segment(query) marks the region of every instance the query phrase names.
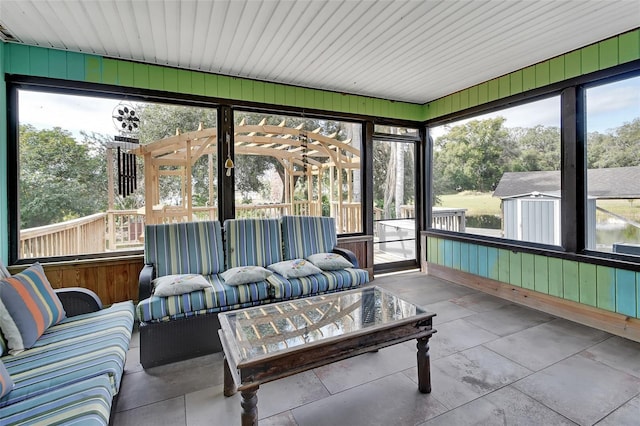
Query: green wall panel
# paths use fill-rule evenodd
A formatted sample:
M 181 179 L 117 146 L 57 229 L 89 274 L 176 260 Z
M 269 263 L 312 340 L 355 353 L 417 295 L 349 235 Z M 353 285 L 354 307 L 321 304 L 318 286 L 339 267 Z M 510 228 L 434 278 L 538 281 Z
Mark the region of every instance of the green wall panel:
M 509 259 L 509 283 L 515 286 L 522 287 L 522 277 L 523 271 L 522 258 L 522 254 L 518 252 L 508 251 Z
M 575 51 L 569 53 L 565 55 L 565 79 L 579 76 L 582 72 L 581 65 L 581 51 Z
M 177 76 L 177 92 L 182 93 L 188 94 L 192 94 L 192 80 L 191 78 L 193 72 L 181 69 L 176 70 Z
M 514 72 L 509 75 L 510 79 L 510 91 L 511 89 L 510 95 L 512 95 L 520 93 L 523 91 L 523 75 L 522 71 L 518 71 Z
M 581 263 L 579 265 L 579 302 L 592 306 L 597 306 L 597 269 L 596 265 Z
M 563 260 L 562 263 L 562 275 L 563 297 L 566 299 L 574 301 L 578 303 L 580 298 L 579 291 L 579 287 L 578 262 L 573 261 Z
M 618 54 L 619 56 L 619 39 L 615 37 L 608 40 L 606 40 L 598 44 L 599 54 L 599 68 L 604 69 L 618 65 L 619 63 Z
M 562 260 L 555 258 L 548 258 L 549 285 L 549 292 L 548 294 L 559 297 L 563 297 L 563 283 Z
M 523 86 L 522 84 L 523 91 L 530 90 L 536 88 L 536 77 L 535 66 L 531 66 L 522 70 Z
M 499 260 L 498 249 L 491 247 L 487 247 L 487 267 L 488 277 L 495 280 L 499 280 Z
M 500 98 L 500 89 L 499 80 L 497 79 L 493 79 L 488 82 L 488 101 L 492 101 L 496 100 Z
M 479 274 L 479 259 L 478 246 L 474 244 L 468 244 L 469 262 L 468 272 L 475 274 Z
M 503 249 L 498 249 L 498 280 L 504 282 L 508 283 L 510 279 L 510 251 Z
M 168 68 L 164 68 L 163 79 L 164 84 L 163 90 L 173 92 L 177 92 L 178 88 L 178 73 L 176 69 Z
M 540 292 L 544 294 L 549 294 L 549 275 L 548 258 L 543 256 L 537 255 L 534 258 L 534 267 L 535 271 L 534 284 L 534 290 Z
M 453 265 L 453 249 L 454 241 L 450 240 L 444 240 L 444 266 L 448 267 L 452 267 Z
M 546 61 L 535 65 L 535 73 L 536 87 L 541 87 L 550 84 L 550 66 L 549 61 Z
M 618 39 L 618 47 L 619 49 L 618 54 L 619 62 L 622 63 L 631 61 L 640 58 L 640 29 L 627 33 L 623 34 L 617 37 Z
M 23 74 L 30 75 L 30 60 L 29 47 L 24 45 L 8 44 L 5 55 L 6 67 L 6 72 L 14 74 Z
M 597 287 L 596 289 L 597 307 L 615 312 L 616 302 L 615 270 L 612 268 L 598 265 L 596 268 L 596 273 Z
M 118 61 L 118 81 L 119 85 L 129 87 L 135 87 L 134 80 L 134 65 L 132 62 Z
M 558 82 L 564 80 L 565 76 L 565 61 L 563 56 L 552 58 L 549 62 L 549 69 L 550 83 Z
M 48 76 L 52 78 L 65 79 L 67 78 L 67 54 L 65 51 L 49 49 L 48 52 L 48 64 L 49 72 Z
M 599 48 L 598 44 L 594 44 L 586 47 L 582 49 L 581 61 L 581 71 L 583 74 L 590 73 L 596 71 L 600 69 L 599 62 Z
M 503 76 L 498 79 L 499 87 L 499 96 L 500 98 L 510 96 L 511 94 L 511 80 L 509 75 L 504 75 L 506 76 Z
M 225 76 L 217 76 L 217 96 L 227 99 L 231 97 L 231 84 L 232 78 Z M 281 101 L 284 102 L 284 96 Z
M 118 71 L 118 62 L 114 60 L 108 59 L 104 59 L 103 61 L 102 78 L 102 82 L 106 84 L 117 85 L 119 84 Z
M 477 251 L 478 249 L 478 275 L 485 277 L 489 277 L 488 263 L 489 261 L 488 247 L 484 246 L 478 246 Z
M 48 61 L 48 55 L 45 49 L 34 47 L 29 48 L 29 67 L 31 75 L 38 76 L 47 77 L 49 72 Z
M 149 83 L 149 89 L 158 90 L 164 90 L 164 72 L 163 68 L 159 66 L 152 65 L 148 67 Z
M 71 80 L 76 80 L 80 81 L 84 80 L 85 74 L 85 61 L 84 59 L 85 55 L 79 53 L 71 52 L 67 52 L 66 57 L 67 61 L 66 65 L 67 69 L 67 78 Z
M 195 95 L 202 96 L 206 95 L 205 84 L 205 74 L 200 72 L 193 72 L 191 76 L 192 88 L 192 93 Z
M 459 269 L 465 272 L 469 272 L 470 267 L 469 254 L 469 244 L 467 243 L 462 242 L 461 244 L 460 242 L 460 263 L 458 267 L 458 269 Z
M 87 82 L 100 83 L 102 82 L 102 58 L 95 56 L 85 56 L 85 79 Z
M 461 261 L 461 243 L 457 241 L 453 241 L 452 248 L 452 263 L 451 267 L 458 270 L 460 269 Z
M 535 289 L 535 257 L 533 254 L 525 253 L 521 253 L 521 287 L 533 290 Z
M 636 273 L 628 270 L 616 269 L 616 312 L 633 317 L 637 314 Z

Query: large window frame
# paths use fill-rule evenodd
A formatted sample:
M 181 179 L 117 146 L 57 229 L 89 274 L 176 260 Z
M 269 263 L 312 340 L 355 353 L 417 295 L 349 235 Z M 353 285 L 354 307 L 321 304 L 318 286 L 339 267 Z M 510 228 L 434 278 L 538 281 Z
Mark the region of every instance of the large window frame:
M 372 155 L 371 151 L 374 123 L 416 128 L 420 128 L 422 140 L 424 139 L 423 123 L 414 121 L 387 119 L 377 117 L 320 110 L 312 110 L 300 108 L 174 93 L 159 92 L 146 89 L 138 89 L 94 83 L 86 83 L 40 77 L 13 75 L 7 75 L 7 182 L 9 258 L 9 265 L 27 264 L 38 261 L 46 263 L 84 260 L 113 259 L 143 255 L 143 250 L 134 250 L 66 256 L 58 256 L 22 259 L 18 258 L 19 232 L 18 203 L 19 199 L 18 104 L 18 90 L 40 91 L 54 93 L 87 96 L 95 96 L 114 99 L 126 99 L 133 102 L 153 102 L 197 107 L 216 108 L 218 112 L 218 135 L 230 135 L 230 144 L 219 142 L 217 151 L 218 189 L 218 216 L 220 221 L 235 218 L 235 175 L 225 176 L 224 162 L 228 156 L 234 157 L 234 136 L 233 117 L 235 110 L 285 115 L 296 115 L 321 119 L 343 120 L 362 124 L 362 148 L 361 187 L 362 195 L 362 232 L 351 234 L 340 234 L 339 237 L 352 236 L 365 236 L 373 234 L 372 212 L 369 206 L 373 194 L 368 177 L 372 169 Z M 420 202 L 417 206 L 416 216 L 423 217 L 424 211 L 422 207 L 424 203 Z M 423 188 L 423 183 L 416 176 L 416 188 Z M 416 170 L 424 170 L 424 164 L 419 161 Z M 422 153 L 424 144 L 419 142 L 418 146 Z
M 587 88 L 640 75 L 640 59 L 632 62 L 560 82 L 437 118 L 426 122 L 429 166 L 429 181 L 425 188 L 426 210 L 425 235 L 439 237 L 465 242 L 478 243 L 488 246 L 608 266 L 618 266 L 640 272 L 640 257 L 588 250 L 586 246 L 587 207 L 586 139 L 587 135 L 586 122 L 586 103 L 585 92 Z M 432 174 L 433 142 L 428 133 L 430 128 L 515 106 L 558 94 L 561 96 L 561 189 L 562 193 L 561 208 L 561 247 L 551 246 L 534 243 L 434 229 L 431 225 L 433 192 L 431 174 Z

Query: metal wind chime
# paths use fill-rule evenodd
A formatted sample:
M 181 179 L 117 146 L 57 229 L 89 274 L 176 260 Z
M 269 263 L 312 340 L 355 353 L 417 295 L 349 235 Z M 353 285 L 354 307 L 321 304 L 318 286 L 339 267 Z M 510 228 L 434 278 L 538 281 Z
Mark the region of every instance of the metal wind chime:
M 118 194 L 124 197 L 128 196 L 137 189 L 137 178 L 136 155 L 129 152 L 139 145 L 139 139 L 130 136 L 138 130 L 140 120 L 132 106 L 124 103 L 119 103 L 114 109 L 112 115 L 114 126 L 120 131 L 120 135 L 114 136 L 114 145 L 117 149 L 118 189 Z

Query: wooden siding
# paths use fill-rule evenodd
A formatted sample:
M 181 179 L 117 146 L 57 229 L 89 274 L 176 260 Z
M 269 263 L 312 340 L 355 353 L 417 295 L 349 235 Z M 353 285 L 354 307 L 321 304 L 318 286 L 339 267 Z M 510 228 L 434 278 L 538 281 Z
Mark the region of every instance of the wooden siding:
M 138 284 L 139 274 L 143 267 L 143 256 L 133 256 L 125 258 L 118 258 L 102 260 L 98 259 L 86 261 L 51 263 L 53 264 L 43 264 L 44 271 L 53 288 L 81 287 L 93 290 L 99 297 L 104 305 L 109 305 L 116 302 L 138 299 Z M 8 269 L 14 274 L 24 270 L 27 266 L 13 266 Z
M 492 101 L 518 94 L 554 83 L 618 65 L 635 60 L 640 59 L 640 29 L 636 29 L 548 60 L 474 86 L 425 104 L 425 120 L 433 119 Z
M 426 237 L 426 265 L 432 264 L 476 275 L 513 286 L 518 287 L 613 312 L 630 317 L 640 319 L 640 273 L 622 269 L 525 253 L 433 237 Z M 463 261 L 458 265 L 454 259 L 469 259 L 466 265 Z M 472 266 L 477 262 L 478 267 Z
M 99 56 L 10 43 L 5 45 L 4 71 L 13 74 L 43 77 L 164 91 L 184 94 L 262 103 L 277 106 L 295 107 L 398 119 L 419 120 L 423 118 L 424 105 L 392 101 L 376 98 L 310 89 L 194 71 L 159 66 L 106 58 Z

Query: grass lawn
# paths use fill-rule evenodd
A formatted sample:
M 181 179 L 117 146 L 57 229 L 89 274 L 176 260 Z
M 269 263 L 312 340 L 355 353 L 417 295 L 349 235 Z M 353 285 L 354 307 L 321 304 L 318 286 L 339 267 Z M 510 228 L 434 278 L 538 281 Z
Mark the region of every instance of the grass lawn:
M 492 192 L 482 193 L 483 192 L 463 191 L 459 193 L 439 196 L 440 202 L 437 207 L 463 208 L 467 209 L 466 216 L 490 215 L 501 215 L 500 203 L 500 199 L 492 196 Z M 609 211 L 637 222 L 640 222 L 640 200 L 598 200 L 596 205 Z M 609 216 L 598 210 L 597 215 L 599 220 L 605 219 Z
M 466 216 L 491 215 L 501 215 L 500 203 L 500 199 L 496 197 L 492 197 L 492 192 L 482 193 L 483 192 L 463 191 L 459 193 L 439 196 L 440 202 L 437 206 L 439 207 L 462 208 L 467 208 Z

